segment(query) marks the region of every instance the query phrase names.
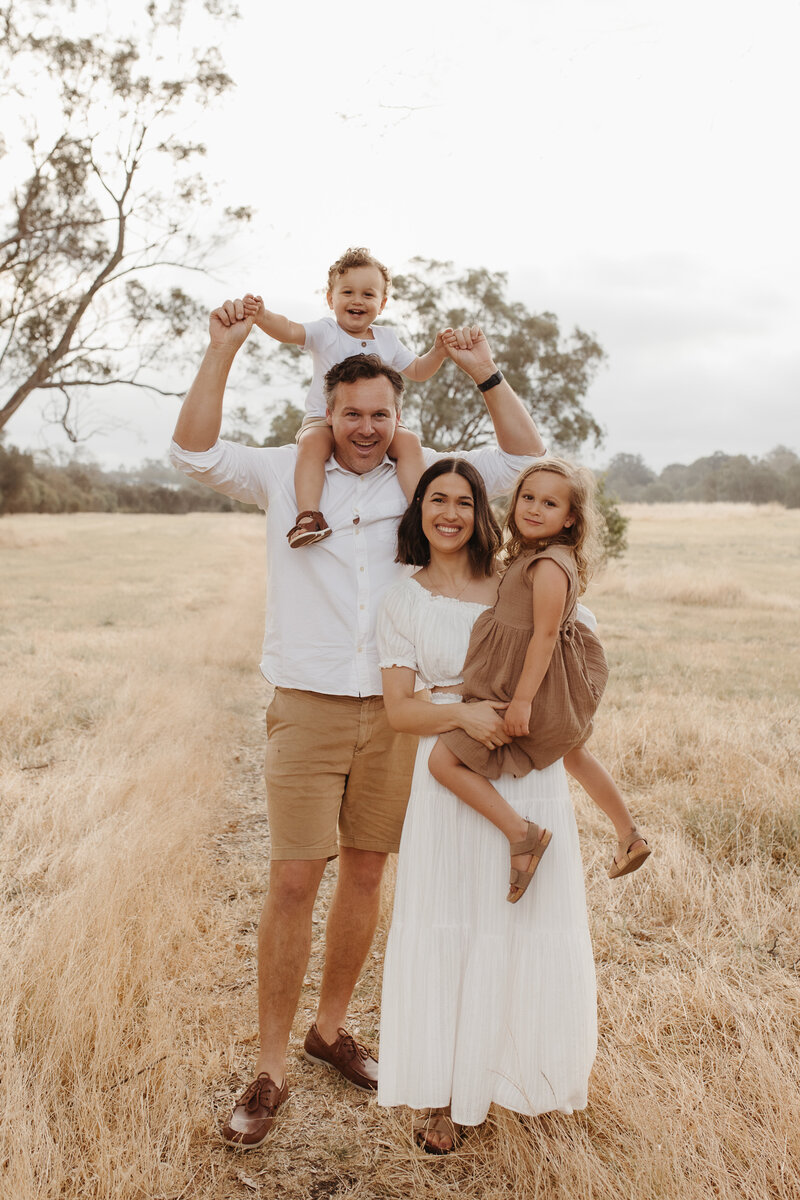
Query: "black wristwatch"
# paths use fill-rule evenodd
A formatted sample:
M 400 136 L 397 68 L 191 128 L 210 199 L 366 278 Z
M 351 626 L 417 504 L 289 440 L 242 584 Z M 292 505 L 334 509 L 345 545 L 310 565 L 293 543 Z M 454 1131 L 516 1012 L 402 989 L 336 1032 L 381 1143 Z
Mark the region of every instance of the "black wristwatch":
M 478 390 L 483 393 L 497 386 L 501 381 L 502 383 L 504 377 L 501 371 L 499 370 L 496 372 L 483 382 L 476 384 Z

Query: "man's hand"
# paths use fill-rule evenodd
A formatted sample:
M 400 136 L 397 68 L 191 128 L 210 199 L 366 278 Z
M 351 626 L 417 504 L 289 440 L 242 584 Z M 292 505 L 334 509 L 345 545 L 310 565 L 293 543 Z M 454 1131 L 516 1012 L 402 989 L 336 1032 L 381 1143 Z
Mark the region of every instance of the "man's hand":
M 209 330 L 211 345 L 214 349 L 225 350 L 235 353 L 245 341 L 252 327 L 254 316 L 252 312 L 248 315 L 245 310 L 245 303 L 241 298 L 233 301 L 227 300 L 222 305 L 211 312 L 209 320 Z
M 471 377 L 476 384 L 483 382 L 495 373 L 498 369 L 492 357 L 491 349 L 480 327 L 475 325 L 473 326 L 444 331 L 442 337 L 448 353 L 455 363 Z

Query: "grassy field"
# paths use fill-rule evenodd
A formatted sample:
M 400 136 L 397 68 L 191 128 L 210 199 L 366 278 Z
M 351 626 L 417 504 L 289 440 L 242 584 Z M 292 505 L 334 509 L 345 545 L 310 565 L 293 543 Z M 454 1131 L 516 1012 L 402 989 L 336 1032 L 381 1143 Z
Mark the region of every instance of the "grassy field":
M 322 961 L 317 937 L 294 1033 L 290 1102 L 270 1143 L 244 1156 L 217 1141 L 214 1126 L 249 1077 L 255 1041 L 254 942 L 269 853 L 261 773 L 266 690 L 256 669 L 263 626 L 263 521 L 243 515 L 13 517 L 0 520 L 0 1031 L 2 1122 L 1 1200 L 237 1200 L 241 1197 L 356 1198 L 631 1200 L 796 1200 L 800 1195 L 800 705 L 800 512 L 742 506 L 633 507 L 628 557 L 594 582 L 590 595 L 613 671 L 592 747 L 620 780 L 657 850 L 643 871 L 613 885 L 604 875 L 613 844 L 605 818 L 575 789 L 598 979 L 600 1046 L 585 1113 L 527 1120 L 499 1111 L 449 1159 L 430 1159 L 409 1146 L 410 1113 L 390 1112 L 295 1056 L 311 1018 Z M 355 997 L 352 1026 L 376 1044 L 382 947 L 392 899 L 387 881 L 385 923 Z M 320 936 L 335 871 L 330 867 L 314 918 Z

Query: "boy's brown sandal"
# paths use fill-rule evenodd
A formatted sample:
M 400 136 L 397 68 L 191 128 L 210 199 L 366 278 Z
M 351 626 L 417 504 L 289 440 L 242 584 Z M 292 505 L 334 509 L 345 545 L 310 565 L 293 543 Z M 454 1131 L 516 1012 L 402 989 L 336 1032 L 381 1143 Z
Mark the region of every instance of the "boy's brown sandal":
M 266 1072 L 262 1072 L 247 1088 L 237 1101 L 229 1120 L 222 1128 L 221 1135 L 226 1144 L 243 1149 L 255 1148 L 263 1143 L 272 1128 L 279 1108 L 288 1098 L 289 1090 L 286 1081 L 279 1087 Z
M 321 541 L 330 536 L 332 532 L 321 512 L 312 510 L 305 510 L 297 514 L 295 526 L 286 534 L 291 548 L 298 548 Z

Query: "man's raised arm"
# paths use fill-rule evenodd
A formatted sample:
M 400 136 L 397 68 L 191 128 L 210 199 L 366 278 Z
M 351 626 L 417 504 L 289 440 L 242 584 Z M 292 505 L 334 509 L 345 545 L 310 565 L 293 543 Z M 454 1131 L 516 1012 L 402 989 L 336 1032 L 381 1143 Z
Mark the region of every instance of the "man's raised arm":
M 501 377 L 485 336 L 478 326 L 452 330 L 445 343 L 449 355 L 457 365 L 469 375 L 482 392 L 494 426 L 498 447 L 508 454 L 523 456 L 542 456 L 546 448 L 531 416 L 509 384 Z M 483 385 L 488 382 L 490 386 L 484 389 Z
M 184 400 L 173 435 L 176 443 L 185 451 L 200 452 L 210 449 L 218 439 L 222 421 L 223 398 L 229 372 L 236 354 L 248 335 L 253 323 L 252 317 L 246 318 L 242 300 L 228 301 L 211 313 L 209 321 L 210 342 L 197 375 Z

